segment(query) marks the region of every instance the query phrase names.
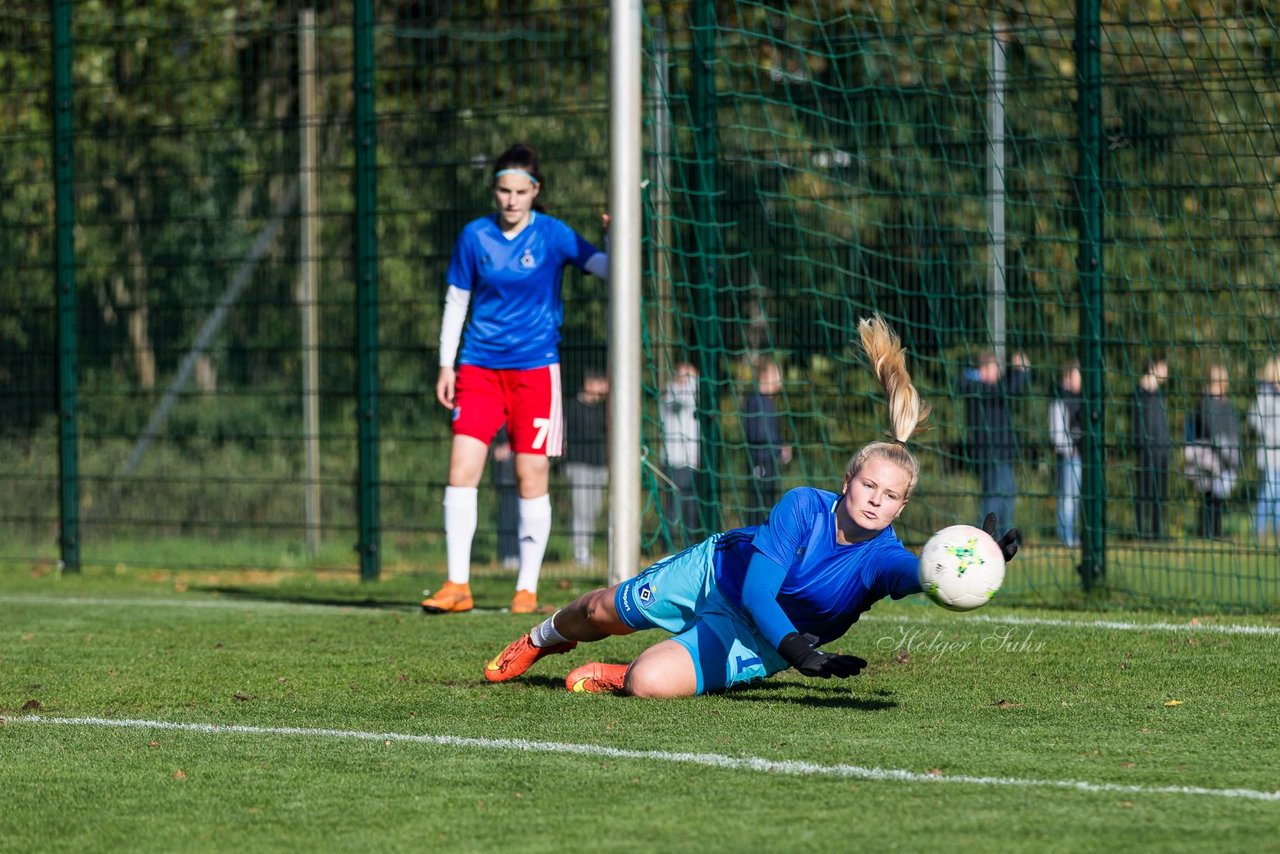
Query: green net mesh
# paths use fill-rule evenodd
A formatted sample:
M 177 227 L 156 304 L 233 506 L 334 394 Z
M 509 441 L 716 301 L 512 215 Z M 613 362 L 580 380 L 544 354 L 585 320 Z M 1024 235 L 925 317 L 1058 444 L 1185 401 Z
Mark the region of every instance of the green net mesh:
M 963 377 L 984 350 L 1027 353 L 1032 366 L 1028 388 L 1010 404 L 1016 431 L 1016 520 L 1029 542 L 1011 586 L 1052 597 L 1078 585 L 1079 548 L 1059 530 L 1059 458 L 1050 439 L 1049 414 L 1063 366 L 1081 356 L 1079 124 L 1074 10 L 1042 3 L 1038 13 L 990 14 L 983 5 L 923 7 L 887 4 L 860 14 L 821 4 L 737 4 L 706 12 L 707 29 L 669 13 L 651 17 L 650 139 L 648 341 L 655 399 L 681 360 L 701 367 L 705 425 L 715 433 L 701 482 L 705 524 L 727 527 L 750 519 L 759 487 L 742 415 L 761 361 L 778 361 L 786 378 L 777 400 L 781 433 L 795 456 L 781 471 L 782 486 L 810 484 L 838 490 L 847 457 L 888 428 L 880 391 L 861 362 L 854 331 L 857 319 L 879 311 L 902 335 L 918 387 L 935 404 L 934 429 L 913 443 L 925 468 L 919 490 L 897 528 L 916 544 L 945 523 L 979 521 L 981 489 Z M 1227 17 L 1129 5 L 1101 29 L 1105 297 L 1102 324 L 1107 559 L 1110 584 L 1130 597 L 1220 602 L 1240 594 L 1256 604 L 1276 602 L 1275 531 L 1265 528 L 1267 472 L 1253 468 L 1268 437 L 1243 425 L 1247 411 L 1265 387 L 1256 377 L 1277 349 L 1277 129 L 1270 118 L 1277 96 L 1277 21 L 1260 7 Z M 1185 442 L 1213 363 L 1226 366 L 1243 448 L 1237 480 L 1208 531 L 1200 485 L 1183 474 Z M 1162 388 L 1172 441 L 1159 504 L 1160 540 L 1142 540 L 1135 509 L 1144 496 L 1132 425 L 1135 387 L 1153 356 L 1167 356 L 1170 380 Z M 660 416 L 649 432 L 660 443 Z
M 1056 603 L 1076 596 L 1082 552 L 1059 527 L 1059 461 L 1048 425 L 1062 367 L 1075 358 L 1099 376 L 1106 584 L 1113 600 L 1271 610 L 1280 599 L 1280 555 L 1270 517 L 1266 432 L 1248 424 L 1268 363 L 1279 353 L 1280 271 L 1280 23 L 1266 3 L 1108 4 L 1096 42 L 1079 43 L 1075 3 L 973 4 L 699 1 L 644 6 L 644 549 L 653 558 L 707 533 L 756 520 L 774 492 L 803 484 L 838 490 L 849 456 L 889 428 L 882 395 L 855 345 L 857 319 L 879 311 L 903 337 L 916 385 L 934 405 L 933 429 L 912 439 L 924 473 L 898 531 L 914 547 L 943 524 L 977 521 L 982 503 L 968 380 L 982 352 L 1030 359 L 1027 389 L 1009 404 L 1017 443 L 1015 517 L 1027 540 L 1008 592 Z M 120 14 L 89 0 L 71 4 L 83 560 L 107 565 L 350 569 L 358 526 L 358 433 L 352 12 L 349 3 L 166 1 Z M 448 255 L 461 224 L 490 209 L 487 174 L 494 155 L 518 139 L 536 144 L 546 164 L 548 208 L 593 240 L 607 204 L 608 4 L 407 1 L 375 6 L 380 531 L 386 567 L 436 571 L 443 565 L 441 500 L 450 438 L 447 413 L 434 401 L 436 342 Z M 0 441 L 11 464 L 0 476 L 0 559 L 50 561 L 58 558 L 57 331 L 52 269 L 51 26 L 48 3 L 13 0 L 0 9 L 1 181 Z M 317 206 L 306 215 L 317 228 L 320 425 L 305 426 L 301 318 L 300 14 L 315 10 Z M 1226 409 L 1240 429 L 1232 488 L 1210 502 L 1184 469 L 1211 366 L 1227 371 Z M 1150 484 L 1132 434 L 1135 388 L 1153 356 L 1168 358 L 1162 394 L 1170 440 L 1157 540 L 1145 540 L 1136 514 Z M 573 272 L 566 278 L 563 359 L 568 390 L 607 350 L 607 289 Z M 1089 56 L 1100 64 L 1099 209 L 1081 191 L 1080 79 Z M 675 376 L 697 370 L 696 457 L 666 436 Z M 1101 310 L 1086 308 L 1081 295 L 1082 221 L 1100 215 Z M 320 438 L 320 550 L 304 546 L 305 441 Z M 566 486 L 558 469 L 551 487 L 558 515 L 546 573 L 571 575 Z M 486 479 L 474 563 L 498 566 L 498 493 Z M 776 364 L 781 378 L 772 419 L 759 417 L 758 380 Z M 594 535 L 597 570 L 606 551 L 603 519 Z M 773 454 L 758 445 L 764 427 L 776 428 Z

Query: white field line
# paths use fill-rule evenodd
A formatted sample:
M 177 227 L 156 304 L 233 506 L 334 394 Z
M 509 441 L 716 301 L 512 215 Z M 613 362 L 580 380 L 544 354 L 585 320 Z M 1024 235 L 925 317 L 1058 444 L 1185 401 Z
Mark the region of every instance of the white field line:
M 1075 620 L 1058 618 L 1005 615 L 968 614 L 942 617 L 940 611 L 938 617 L 928 614 L 865 614 L 858 622 L 902 622 L 955 625 L 967 621 L 1004 625 L 1042 626 L 1123 631 L 1164 631 L 1240 635 L 1280 636 L 1280 626 L 1230 623 L 1172 622 L 1152 622 L 1109 620 Z M 373 614 L 378 613 L 402 613 L 406 610 L 417 610 L 410 602 L 402 606 L 371 607 L 358 604 L 322 604 L 273 601 L 207 599 L 67 597 L 59 597 L 36 594 L 0 594 L 0 604 L 83 605 L 102 607 L 167 607 L 241 610 L 313 611 Z M 471 613 L 504 613 L 506 609 L 478 609 Z
M 1108 620 L 1076 620 L 1042 617 L 1030 617 L 1011 615 L 964 614 L 945 620 L 948 625 L 959 625 L 965 621 L 1004 625 L 1042 626 L 1123 631 L 1161 631 L 1270 636 L 1280 635 L 1280 626 L 1250 624 L 1186 622 L 1181 623 Z M 869 614 L 860 618 L 859 622 L 871 621 L 880 622 L 917 622 L 931 624 L 941 624 L 945 621 L 928 616 L 904 615 L 879 615 Z
M 1280 792 L 1249 789 L 1222 789 L 1194 786 L 1148 786 L 1066 780 L 919 773 L 902 769 L 890 769 L 843 764 L 827 765 L 790 760 L 773 760 L 757 757 L 736 757 L 719 754 L 620 749 L 599 745 L 451 736 L 368 732 L 336 729 L 207 724 L 125 719 L 83 718 L 51 718 L 39 716 L 20 716 L 0 720 L 8 725 L 33 724 L 177 731 L 214 735 L 233 734 L 259 736 L 281 736 L 407 743 L 470 749 L 560 754 L 692 765 L 725 770 L 912 783 L 946 783 L 1004 787 L 1068 789 L 1082 792 L 1133 795 L 1188 795 L 1280 802 Z
M 419 609 L 415 603 L 407 602 L 402 605 L 368 605 L 361 603 L 345 603 L 336 601 L 331 604 L 265 600 L 201 598 L 182 599 L 152 597 L 124 598 L 85 597 L 72 596 L 62 597 L 34 594 L 0 594 L 0 604 L 61 606 L 76 605 L 99 607 L 166 608 L 182 608 L 245 611 L 308 612 L 332 614 L 336 612 L 365 614 L 396 613 Z M 474 609 L 478 613 L 501 613 L 503 609 Z
M 64 605 L 76 605 L 98 607 L 127 607 L 142 608 L 155 607 L 159 608 L 168 607 L 206 609 L 255 610 L 290 610 L 294 611 L 321 610 L 329 612 L 341 610 L 341 606 L 271 601 L 247 600 L 149 598 L 114 598 L 10 594 L 0 596 L 0 603 L 21 605 L 25 604 L 59 606 Z M 378 610 L 374 609 L 352 607 L 351 610 Z

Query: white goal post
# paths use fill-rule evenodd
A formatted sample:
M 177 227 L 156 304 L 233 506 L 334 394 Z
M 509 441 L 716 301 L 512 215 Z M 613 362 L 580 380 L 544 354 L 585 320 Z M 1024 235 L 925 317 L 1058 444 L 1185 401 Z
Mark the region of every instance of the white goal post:
M 610 294 L 608 342 L 610 383 L 609 490 L 609 584 L 634 576 L 639 569 L 641 513 L 640 493 L 641 401 L 641 236 L 642 232 L 641 171 L 641 46 L 642 24 L 640 0 L 610 0 L 610 47 L 609 182 L 610 238 L 609 260 Z

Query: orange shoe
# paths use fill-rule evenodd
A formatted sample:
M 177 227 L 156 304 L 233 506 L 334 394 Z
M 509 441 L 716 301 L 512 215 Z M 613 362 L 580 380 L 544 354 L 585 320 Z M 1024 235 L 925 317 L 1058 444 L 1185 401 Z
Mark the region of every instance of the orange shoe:
M 566 678 L 566 689 L 574 693 L 617 693 L 623 690 L 625 677 L 629 664 L 609 664 L 598 662 L 590 662 L 572 670 Z
M 577 641 L 570 641 L 546 647 L 536 647 L 532 643 L 528 633 L 510 644 L 485 666 L 485 679 L 492 682 L 506 681 L 521 675 L 534 663 L 541 658 L 549 655 L 565 653 L 577 647 Z
M 468 611 L 473 608 L 473 600 L 468 584 L 458 584 L 446 581 L 437 592 L 422 601 L 422 607 L 425 612 L 434 614 L 447 613 L 458 613 Z
M 528 614 L 535 613 L 538 607 L 536 593 L 530 591 L 517 589 L 511 604 L 510 611 L 513 614 Z

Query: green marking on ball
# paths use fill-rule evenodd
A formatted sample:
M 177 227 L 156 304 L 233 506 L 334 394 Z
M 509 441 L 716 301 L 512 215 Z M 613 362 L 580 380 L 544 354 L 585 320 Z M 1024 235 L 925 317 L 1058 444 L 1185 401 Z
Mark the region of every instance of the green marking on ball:
M 971 537 L 963 545 L 949 545 L 945 547 L 947 552 L 959 559 L 956 569 L 957 575 L 962 576 L 970 566 L 981 565 L 985 562 L 977 551 L 977 537 Z

